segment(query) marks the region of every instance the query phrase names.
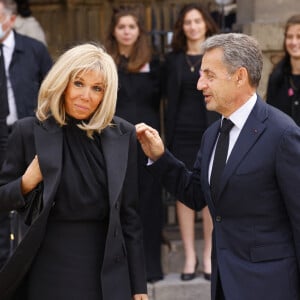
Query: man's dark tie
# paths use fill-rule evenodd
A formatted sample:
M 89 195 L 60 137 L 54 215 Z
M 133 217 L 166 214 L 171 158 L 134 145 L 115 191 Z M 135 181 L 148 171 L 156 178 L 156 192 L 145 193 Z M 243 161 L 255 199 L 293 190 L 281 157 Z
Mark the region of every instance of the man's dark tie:
M 3 49 L 3 44 L 0 44 L 0 119 L 2 119 L 6 118 L 9 113 L 8 101 L 7 90 L 7 80 L 5 70 L 4 58 Z
M 233 126 L 234 126 L 233 122 L 228 119 L 224 118 L 222 122 L 222 125 L 220 129 L 220 132 L 216 147 L 214 159 L 212 169 L 210 181 L 212 200 L 215 202 L 217 198 L 219 190 L 219 185 L 221 176 L 226 163 L 228 149 L 229 143 L 229 133 Z

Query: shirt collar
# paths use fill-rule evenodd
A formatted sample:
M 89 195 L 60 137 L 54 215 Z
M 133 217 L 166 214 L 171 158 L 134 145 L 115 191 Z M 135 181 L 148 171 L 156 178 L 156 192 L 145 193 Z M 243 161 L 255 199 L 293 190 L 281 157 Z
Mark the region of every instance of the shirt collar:
M 5 47 L 11 49 L 9 50 L 14 49 L 15 43 L 15 39 L 13 30 L 11 30 L 7 37 L 2 43 Z
M 242 129 L 256 102 L 257 98 L 257 94 L 255 92 L 243 105 L 228 117 L 234 124 L 236 126 L 240 129 Z

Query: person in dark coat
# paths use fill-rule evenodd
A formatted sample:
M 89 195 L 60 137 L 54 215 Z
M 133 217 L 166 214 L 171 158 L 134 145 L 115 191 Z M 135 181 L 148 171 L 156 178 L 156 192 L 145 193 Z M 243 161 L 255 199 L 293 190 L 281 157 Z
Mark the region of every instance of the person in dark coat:
M 203 92 L 207 109 L 222 113 L 222 119 L 215 122 L 204 133 L 199 151 L 192 170 L 188 170 L 184 163 L 175 158 L 165 147 L 156 130 L 144 124 L 136 125 L 138 138 L 146 154 L 154 162 L 148 168 L 151 173 L 162 182 L 169 192 L 175 195 L 184 203 L 193 209 L 198 210 L 208 205 L 214 224 L 213 234 L 211 296 L 211 300 L 300 300 L 300 294 L 300 151 L 300 128 L 288 115 L 268 104 L 257 95 L 257 91 L 263 67 L 263 55 L 258 43 L 253 37 L 238 32 L 211 36 L 202 45 L 204 51 L 197 88 Z M 223 150 L 224 164 L 219 170 L 219 181 L 215 180 L 214 171 L 218 165 L 220 138 L 224 136 L 222 124 L 225 120 L 233 125 L 227 133 L 227 148 Z
M 33 116 L 37 103 L 38 92 L 42 81 L 52 65 L 52 59 L 45 45 L 38 41 L 23 35 L 19 34 L 13 30 L 17 14 L 17 7 L 15 2 L 11 0 L 0 0 L 0 43 L 2 46 L 6 77 L 6 85 L 0 88 L 2 94 L 6 88 L 7 96 L 8 108 L 4 114 L 0 111 L 0 166 L 5 155 L 7 144 L 7 138 L 16 120 L 29 116 Z M 19 238 L 16 234 L 14 240 L 10 241 L 11 228 L 15 227 L 14 221 L 11 222 L 9 213 L 2 213 L 0 216 L 0 268 L 4 264 L 8 257 L 15 241 Z M 0 107 L 3 108 L 3 102 Z M 13 214 L 14 218 L 17 215 Z
M 138 200 L 137 181 L 137 146 L 134 126 L 122 119 L 114 116 L 117 96 L 118 76 L 113 59 L 99 46 L 92 44 L 83 44 L 74 47 L 67 51 L 58 59 L 43 82 L 40 91 L 36 116 L 25 118 L 17 122 L 9 139 L 7 155 L 0 174 L 0 210 L 22 210 L 28 203 L 31 194 L 38 185 L 43 185 L 43 208 L 37 217 L 33 219 L 20 243 L 0 273 L 0 299 L 45 300 L 85 299 L 94 300 L 148 300 L 147 293 L 141 222 L 136 209 Z
M 300 125 L 300 14 L 290 17 L 286 23 L 284 35 L 284 56 L 281 60 L 275 67 L 271 74 L 270 73 L 267 89 L 267 94 L 266 101 L 289 115 L 293 118 L 298 125 Z
M 146 122 L 150 124 L 159 131 L 160 129 L 160 108 L 161 96 L 160 73 L 160 62 L 159 58 L 153 55 L 149 44 L 147 35 L 140 14 L 133 9 L 123 7 L 115 10 L 108 31 L 106 43 L 107 50 L 113 57 L 118 67 L 119 83 L 119 87 L 117 100 L 116 115 L 121 117 L 134 124 L 141 122 Z M 162 191 L 160 184 L 145 170 L 145 166 L 146 157 L 138 146 L 139 166 L 139 183 L 140 205 L 139 210 L 141 215 L 144 232 L 144 244 L 147 275 L 148 282 L 154 282 L 163 278 L 161 259 L 162 230 L 163 226 Z
M 258 43 L 253 37 L 239 33 L 228 33 L 209 37 L 202 46 L 204 51 L 197 88 L 203 91 L 207 109 L 217 111 L 222 114 L 222 118 L 211 125 L 204 134 L 193 169 L 189 170 L 165 148 L 156 130 L 144 124 L 136 125 L 138 138 L 144 150 L 154 163 L 148 167 L 149 171 L 162 182 L 169 191 L 191 208 L 199 210 L 207 204 L 214 222 L 212 260 L 211 300 L 300 300 L 300 294 L 300 163 L 300 129 L 288 115 L 266 103 L 256 92 L 261 76 L 263 64 L 263 55 Z M 224 165 L 219 168 L 219 177 L 213 176 L 219 163 L 219 141 L 224 135 L 222 123 L 226 120 L 231 126 L 231 130 L 227 132 L 227 148 L 222 151 Z
M 166 142 L 170 150 L 180 159 L 186 163 L 189 168 L 192 168 L 194 160 L 200 145 L 202 135 L 208 126 L 210 124 L 219 117 L 216 113 L 207 111 L 205 107 L 204 99 L 201 91 L 196 90 L 196 86 L 199 75 L 199 70 L 202 58 L 201 45 L 206 38 L 216 33 L 218 29 L 215 23 L 207 10 L 198 3 L 191 3 L 183 6 L 174 25 L 173 36 L 171 44 L 172 52 L 167 54 L 164 66 L 165 96 L 166 100 L 165 111 L 165 118 Z M 179 226 L 184 249 L 185 259 L 182 270 L 181 279 L 185 281 L 194 279 L 196 275 L 198 266 L 198 260 L 195 245 L 195 212 L 177 200 L 176 204 Z M 203 221 L 203 227 L 204 247 L 202 255 L 202 268 L 205 279 L 209 280 L 211 272 L 211 240 L 212 222 L 206 206 L 202 211 Z

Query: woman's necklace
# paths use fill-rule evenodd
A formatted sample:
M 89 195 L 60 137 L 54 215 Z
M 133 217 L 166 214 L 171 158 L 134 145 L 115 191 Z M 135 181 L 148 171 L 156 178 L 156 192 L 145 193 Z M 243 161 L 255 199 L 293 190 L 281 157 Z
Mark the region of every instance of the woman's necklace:
M 295 86 L 298 84 L 295 84 L 293 77 L 293 75 L 290 75 L 289 78 L 289 82 L 291 87 L 289 88 L 288 93 L 289 96 L 293 96 L 298 91 L 299 87 Z
M 187 63 L 190 68 L 190 71 L 193 72 L 195 71 L 195 67 L 199 64 L 200 64 L 201 60 L 202 60 L 202 56 L 200 56 L 200 60 L 199 58 L 195 63 L 192 63 L 188 55 L 187 54 L 185 55 Z

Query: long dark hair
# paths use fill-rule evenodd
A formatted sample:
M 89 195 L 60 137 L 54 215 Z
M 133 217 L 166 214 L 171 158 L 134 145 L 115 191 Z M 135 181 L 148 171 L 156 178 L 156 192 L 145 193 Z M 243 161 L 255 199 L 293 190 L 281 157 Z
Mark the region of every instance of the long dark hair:
M 290 58 L 291 58 L 286 48 L 286 37 L 288 29 L 293 25 L 299 25 L 300 23 L 300 14 L 298 14 L 290 17 L 286 22 L 284 30 L 284 38 L 283 45 L 284 55 L 282 59 L 274 66 L 273 71 L 273 76 L 278 84 L 280 85 L 283 83 L 283 79 L 291 74 L 292 70 Z
M 188 12 L 195 9 L 199 11 L 202 16 L 204 21 L 206 25 L 206 29 L 207 29 L 205 36 L 206 38 L 215 34 L 218 32 L 218 27 L 217 25 L 211 16 L 207 9 L 204 8 L 201 4 L 195 3 L 191 3 L 183 6 L 180 11 L 177 19 L 174 25 L 172 42 L 171 43 L 172 50 L 175 52 L 187 51 L 187 40 L 185 34 L 183 30 L 183 24 L 185 16 Z
M 142 21 L 141 14 L 135 9 L 126 7 L 122 7 L 114 10 L 109 27 L 106 39 L 105 44 L 107 51 L 113 58 L 118 67 L 121 61 L 121 56 L 119 52 L 118 44 L 114 36 L 114 31 L 121 17 L 128 16 L 132 16 L 136 21 L 137 25 L 139 29 L 139 37 L 134 45 L 128 61 L 127 70 L 130 72 L 138 72 L 145 63 L 149 62 L 151 58 L 152 52 L 146 30 Z

